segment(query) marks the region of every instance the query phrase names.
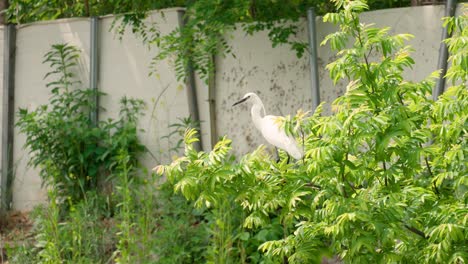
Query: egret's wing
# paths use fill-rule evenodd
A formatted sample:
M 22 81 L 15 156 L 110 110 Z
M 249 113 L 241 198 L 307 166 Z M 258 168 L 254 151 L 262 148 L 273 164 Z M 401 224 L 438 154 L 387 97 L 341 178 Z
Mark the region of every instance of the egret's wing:
M 262 123 L 262 128 L 261 132 L 265 139 L 271 144 L 288 152 L 292 156 L 296 159 L 302 158 L 302 152 L 299 148 L 295 140 L 292 136 L 286 134 L 284 129 L 280 128 L 278 122 L 274 121 L 279 117 L 268 115 L 263 118 Z
M 268 115 L 263 118 L 262 127 L 261 131 L 265 139 L 271 144 L 277 147 L 284 149 L 289 144 L 290 140 L 283 129 L 280 128 L 278 122 L 274 120 L 279 117 Z

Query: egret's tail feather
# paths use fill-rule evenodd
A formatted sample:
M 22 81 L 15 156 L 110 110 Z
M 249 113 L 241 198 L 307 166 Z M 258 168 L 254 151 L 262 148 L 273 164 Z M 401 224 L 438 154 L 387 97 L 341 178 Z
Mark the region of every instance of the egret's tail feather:
M 303 157 L 303 153 L 299 147 L 298 148 L 297 144 L 291 144 L 289 148 L 286 150 L 290 156 L 292 156 L 294 159 L 299 160 Z M 294 140 L 293 142 L 295 143 Z
M 296 149 L 292 151 L 288 151 L 288 152 L 294 159 L 299 160 L 303 157 L 303 153 L 298 149 Z

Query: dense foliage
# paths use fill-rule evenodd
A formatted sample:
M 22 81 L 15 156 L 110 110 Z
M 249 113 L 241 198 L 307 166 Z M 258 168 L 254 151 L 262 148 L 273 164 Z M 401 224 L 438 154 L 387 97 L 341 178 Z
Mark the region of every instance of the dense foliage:
M 231 232 L 220 246 L 213 242 L 212 246 L 219 249 L 238 244 L 237 251 L 226 251 L 224 263 L 253 262 L 255 252 L 238 250 L 258 245 L 264 261 L 299 263 L 317 263 L 323 255 L 337 255 L 347 263 L 464 263 L 468 261 L 468 206 L 467 131 L 468 101 L 467 78 L 468 74 L 467 31 L 468 15 L 466 9 L 460 17 L 447 19 L 445 24 L 454 35 L 446 41 L 451 52 L 451 67 L 446 77 L 453 85 L 435 102 L 430 98 L 435 79 L 440 77 L 438 71 L 419 83 L 402 79 L 402 73 L 415 63 L 410 56 L 411 48 L 404 43 L 412 36 L 406 34 L 388 35 L 389 28 L 379 28 L 359 22 L 359 13 L 369 8 L 364 2 L 335 0 L 340 13 L 328 13 L 323 20 L 339 25 L 340 30 L 326 37 L 323 44 L 328 44 L 339 53 L 337 60 L 327 66 L 334 81 L 345 79 L 349 82 L 345 95 L 333 102 L 334 115 L 322 116 L 319 109 L 311 116 L 307 117 L 302 113 L 294 118 L 284 120 L 286 128 L 292 133 L 305 132 L 305 159 L 289 165 L 284 158 L 279 164 L 269 157 L 262 147 L 237 162 L 229 156 L 231 141 L 223 137 L 210 153 L 195 152 L 191 144 L 197 140 L 195 130 L 188 130 L 185 137 L 185 154 L 170 165 L 157 167 L 158 173 L 166 175 L 176 190 L 190 200 L 194 200 L 197 207 L 211 210 L 221 231 Z M 271 233 L 274 223 L 282 227 L 266 240 L 254 239 L 261 233 Z M 222 212 L 241 212 L 227 223 Z
M 51 20 L 62 18 L 94 16 L 98 16 L 111 14 L 136 13 L 143 14 L 148 11 L 159 9 L 175 7 L 183 7 L 190 9 L 199 3 L 193 0 L 162 0 L 157 1 L 151 0 L 109 0 L 105 1 L 95 0 L 9 0 L 9 6 L 7 13 L 10 22 L 20 24 L 46 20 Z M 234 18 L 239 21 L 252 19 L 257 20 L 270 20 L 300 16 L 304 16 L 306 8 L 311 7 L 315 7 L 320 15 L 335 9 L 332 1 L 302 0 L 283 2 L 272 0 L 249 0 L 225 1 L 203 0 L 205 10 L 214 9 L 221 9 L 236 15 Z M 380 1 L 372 0 L 368 2 L 371 9 L 393 8 L 396 7 L 409 6 L 412 1 L 406 0 Z
M 7 11 L 8 21 L 17 24 L 23 24 L 37 21 L 52 20 L 61 18 L 82 17 L 138 12 L 139 13 L 150 10 L 180 6 L 184 6 L 185 0 L 160 0 L 156 1 L 148 0 L 108 0 L 104 1 L 100 0 L 9 0 L 9 7 Z

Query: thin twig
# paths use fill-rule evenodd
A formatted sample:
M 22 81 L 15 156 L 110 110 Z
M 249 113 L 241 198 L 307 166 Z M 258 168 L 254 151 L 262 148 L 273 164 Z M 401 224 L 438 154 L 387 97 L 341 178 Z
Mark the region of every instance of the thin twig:
M 382 161 L 383 165 L 384 174 L 384 178 L 385 186 L 388 186 L 388 183 L 386 170 L 387 172 L 386 163 L 385 161 Z
M 373 50 L 374 46 L 371 46 L 367 55 L 368 58 Z
M 427 156 L 424 157 L 425 163 L 425 164 L 430 175 L 432 177 L 434 176 L 430 165 Z M 399 101 L 402 106 L 406 106 L 405 105 L 401 96 L 401 94 L 397 92 L 398 98 Z M 433 183 L 434 191 L 438 196 L 439 194 L 439 192 L 437 187 L 435 183 L 435 182 Z M 404 112 L 407 118 L 409 119 L 409 116 L 405 109 L 404 108 Z M 422 148 L 422 143 L 418 142 L 419 147 Z
M 343 165 L 343 176 L 342 176 L 344 181 L 350 186 L 354 193 L 356 193 L 356 191 L 354 187 L 345 177 L 345 168 L 346 164 L 344 162 Z M 348 146 L 345 156 L 345 161 L 349 161 L 349 148 Z M 351 126 L 348 126 L 348 129 L 347 134 L 348 138 L 350 138 L 351 134 Z
M 316 184 L 310 182 L 308 183 L 307 183 L 303 186 L 305 186 L 313 188 L 311 189 L 322 190 L 322 187 Z
M 366 71 L 365 70 L 367 77 L 371 83 L 371 89 L 372 93 L 375 93 L 375 87 L 374 80 L 371 78 L 370 73 L 370 64 L 368 58 L 369 57 L 365 54 L 363 54 L 363 57 L 365 61 Z M 357 35 L 355 36 L 359 42 L 361 48 L 364 47 L 362 39 L 360 27 L 357 27 L 356 29 Z M 372 52 L 372 45 L 369 52 L 369 55 L 371 50 Z M 353 19 L 355 19 L 354 15 L 353 14 Z

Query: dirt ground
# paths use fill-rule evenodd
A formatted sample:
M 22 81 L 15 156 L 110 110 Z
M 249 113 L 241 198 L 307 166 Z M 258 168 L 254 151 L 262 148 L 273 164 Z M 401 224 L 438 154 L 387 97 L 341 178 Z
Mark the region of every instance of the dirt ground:
M 7 256 L 6 251 L 6 246 L 13 246 L 19 243 L 26 242 L 32 238 L 31 230 L 33 225 L 29 218 L 28 212 L 13 211 L 8 213 L 6 217 L 0 218 L 0 263 L 4 264 L 8 264 Z

